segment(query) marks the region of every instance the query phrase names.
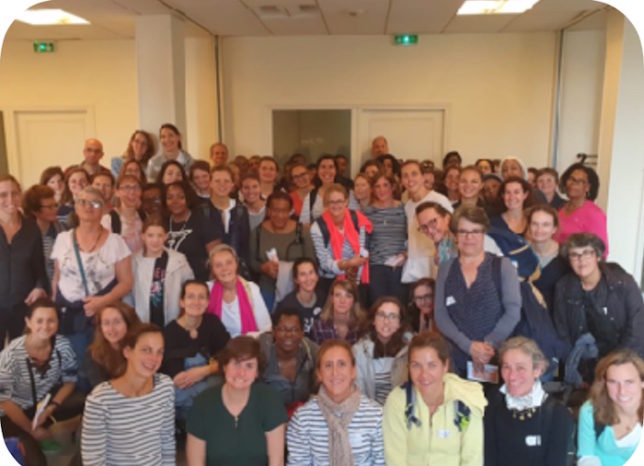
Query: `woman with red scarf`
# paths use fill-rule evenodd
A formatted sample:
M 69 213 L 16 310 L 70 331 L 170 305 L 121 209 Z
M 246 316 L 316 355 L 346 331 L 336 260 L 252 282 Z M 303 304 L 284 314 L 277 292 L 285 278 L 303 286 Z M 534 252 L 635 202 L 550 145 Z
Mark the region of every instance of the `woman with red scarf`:
M 238 272 L 239 260 L 234 249 L 226 244 L 219 244 L 210 251 L 209 258 L 212 275 L 215 280 L 208 282 L 210 293 L 208 312 L 217 315 L 232 338 L 241 335 L 256 336 L 265 331 L 271 331 L 271 319 L 257 284 L 246 280 L 239 276 Z
M 371 222 L 361 212 L 348 209 L 348 194 L 345 188 L 339 184 L 333 184 L 326 189 L 323 198 L 325 210 L 321 217 L 316 220 L 311 226 L 310 234 L 319 264 L 321 273 L 320 285 L 325 294 L 335 278 L 345 278 L 360 285 L 369 285 L 368 251 L 366 246 L 367 236 L 373 229 Z M 367 286 L 360 286 L 365 290 Z

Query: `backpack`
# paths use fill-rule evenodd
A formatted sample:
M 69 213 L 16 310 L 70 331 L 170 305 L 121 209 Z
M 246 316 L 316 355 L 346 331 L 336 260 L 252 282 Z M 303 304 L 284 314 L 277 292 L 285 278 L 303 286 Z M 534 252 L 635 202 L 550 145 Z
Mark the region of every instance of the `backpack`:
M 326 223 L 322 217 L 315 220 L 318 225 L 323 237 L 325 247 L 329 247 L 328 246 L 330 239 L 330 233 L 326 224 Z M 353 210 L 349 209 L 349 213 L 355 229 L 359 233 L 360 230 L 357 213 Z M 365 245 L 365 248 L 368 249 L 368 245 Z
M 522 302 L 520 319 L 511 336 L 524 336 L 535 341 L 550 363 L 550 367 L 544 373 L 549 373 L 557 367 L 559 359 L 565 354 L 566 344 L 557 333 L 549 313 L 542 300 L 537 297 L 535 289 L 530 282 L 524 281 L 519 283 Z M 502 257 L 494 256 L 492 260 L 492 275 L 499 298 L 502 300 L 501 283 L 501 263 Z

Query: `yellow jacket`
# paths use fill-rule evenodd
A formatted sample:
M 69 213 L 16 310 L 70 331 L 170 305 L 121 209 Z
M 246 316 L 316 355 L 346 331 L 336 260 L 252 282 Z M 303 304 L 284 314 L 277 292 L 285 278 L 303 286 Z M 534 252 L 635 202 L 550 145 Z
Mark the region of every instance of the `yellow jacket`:
M 453 374 L 445 374 L 444 379 L 444 402 L 430 419 L 429 409 L 414 386 L 415 398 L 413 414 L 420 424 L 411 423 L 410 428 L 405 414 L 406 390 L 400 387 L 395 388 L 388 397 L 384 407 L 383 429 L 386 464 L 390 466 L 483 466 L 483 417 L 484 409 L 487 404 L 481 385 L 475 382 L 466 381 Z M 459 419 L 460 429 L 454 420 Z M 469 411 L 469 415 L 463 415 Z

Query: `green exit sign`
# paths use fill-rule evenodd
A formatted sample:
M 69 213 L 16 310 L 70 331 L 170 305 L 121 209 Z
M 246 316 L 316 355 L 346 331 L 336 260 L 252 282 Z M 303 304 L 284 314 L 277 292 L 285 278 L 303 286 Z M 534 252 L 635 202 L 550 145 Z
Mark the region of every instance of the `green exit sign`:
M 53 42 L 41 42 L 35 41 L 33 44 L 34 52 L 37 53 L 50 53 L 55 51 L 55 47 Z
M 418 42 L 418 35 L 414 34 L 399 34 L 394 36 L 394 43 L 397 45 L 407 46 L 410 45 L 416 45 Z

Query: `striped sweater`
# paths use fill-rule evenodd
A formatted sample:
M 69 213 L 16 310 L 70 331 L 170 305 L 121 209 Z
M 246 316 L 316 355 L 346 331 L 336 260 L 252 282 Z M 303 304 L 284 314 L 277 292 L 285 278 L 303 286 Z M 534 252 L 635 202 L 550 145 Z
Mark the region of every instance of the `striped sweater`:
M 316 396 L 304 405 L 298 409 L 291 419 L 287 429 L 288 465 L 305 465 L 326 466 L 330 464 L 329 455 L 329 434 L 327 424 L 319 407 Z M 349 425 L 349 439 L 351 444 L 355 466 L 370 466 L 385 465 L 382 431 L 382 407 L 362 394 L 359 407 Z
M 172 380 L 166 375 L 158 374 L 154 375 L 154 389 L 144 396 L 128 398 L 117 392 L 108 381 L 98 385 L 87 398 L 84 412 L 81 443 L 82 458 L 84 466 L 93 466 L 126 465 L 130 466 L 175 465 L 174 408 L 174 388 Z

